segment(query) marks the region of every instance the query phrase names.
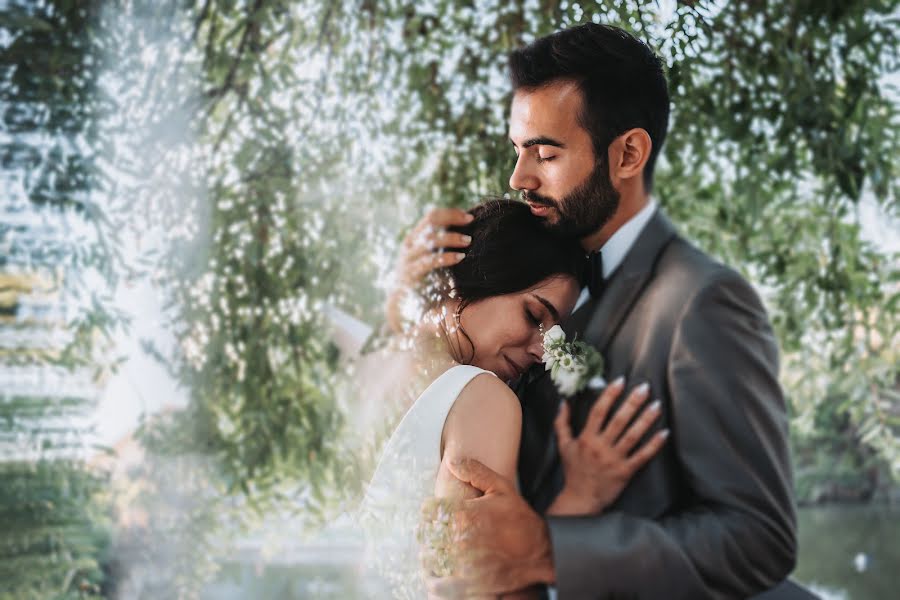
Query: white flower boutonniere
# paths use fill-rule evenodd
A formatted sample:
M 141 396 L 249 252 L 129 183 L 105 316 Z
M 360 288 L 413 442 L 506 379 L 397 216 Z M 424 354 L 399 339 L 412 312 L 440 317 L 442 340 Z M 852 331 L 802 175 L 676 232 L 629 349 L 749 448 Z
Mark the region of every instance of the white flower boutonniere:
M 551 372 L 551 377 L 561 395 L 566 396 L 574 395 L 587 387 L 598 389 L 606 385 L 601 375 L 603 370 L 603 359 L 599 352 L 591 346 L 581 341 L 575 340 L 571 342 L 566 341 L 565 334 L 559 325 L 555 325 L 543 335 L 543 347 L 544 351 L 542 359 L 547 370 Z

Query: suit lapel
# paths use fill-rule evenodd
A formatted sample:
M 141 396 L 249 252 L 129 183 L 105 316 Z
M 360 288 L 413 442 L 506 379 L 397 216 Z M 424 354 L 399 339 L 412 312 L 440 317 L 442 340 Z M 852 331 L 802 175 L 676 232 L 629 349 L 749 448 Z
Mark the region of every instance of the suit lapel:
M 522 403 L 523 413 L 523 426 L 519 464 L 519 477 L 523 495 L 534 503 L 537 499 L 535 495 L 549 468 L 553 466 L 557 447 L 553 423 L 560 399 L 548 373 L 541 373 L 520 390 L 519 396 Z
M 662 251 L 675 235 L 675 230 L 672 224 L 658 209 L 640 234 L 621 264 L 611 277 L 602 295 L 595 305 L 582 330 L 578 332 L 587 341 L 606 354 L 609 344 L 634 306 L 636 300 L 652 277 L 656 262 Z
M 597 300 L 593 298 L 588 298 L 577 310 L 572 313 L 562 326 L 569 339 L 575 336 L 582 340 L 584 330 L 594 311 L 597 305 Z
M 569 336 L 576 335 L 595 346 L 605 357 L 609 345 L 643 290 L 652 278 L 656 263 L 664 248 L 676 236 L 675 227 L 658 209 L 638 237 L 622 263 L 609 280 L 600 299 L 591 299 L 571 315 L 564 328 Z M 561 479 L 552 476 L 559 466 L 559 457 L 553 423 L 558 397 L 548 376 L 530 384 L 522 396 L 524 403 L 531 405 L 529 428 L 531 439 L 523 438 L 523 446 L 543 442 L 547 444 L 540 450 L 531 449 L 527 455 L 523 453 L 520 459 L 520 473 L 528 473 L 528 488 L 523 490 L 538 510 L 544 511 L 558 490 L 541 489 Z M 595 392 L 586 392 L 574 399 L 572 410 L 573 432 L 579 433 L 595 396 Z M 534 410 L 539 398 L 543 410 Z M 553 413 L 547 407 L 549 402 L 553 403 Z

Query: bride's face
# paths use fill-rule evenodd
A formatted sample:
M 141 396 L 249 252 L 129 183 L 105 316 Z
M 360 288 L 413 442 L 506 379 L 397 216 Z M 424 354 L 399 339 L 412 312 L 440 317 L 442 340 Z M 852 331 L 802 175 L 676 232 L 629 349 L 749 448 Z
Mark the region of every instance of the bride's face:
M 460 323 L 474 346 L 474 356 L 469 363 L 493 372 L 506 381 L 514 379 L 532 365 L 542 360 L 542 333 L 568 316 L 578 298 L 579 290 L 575 280 L 567 276 L 558 276 L 546 279 L 531 289 L 522 292 L 492 297 L 469 305 L 461 312 Z M 467 342 L 465 336 L 459 335 L 463 356 L 470 357 L 472 349 Z

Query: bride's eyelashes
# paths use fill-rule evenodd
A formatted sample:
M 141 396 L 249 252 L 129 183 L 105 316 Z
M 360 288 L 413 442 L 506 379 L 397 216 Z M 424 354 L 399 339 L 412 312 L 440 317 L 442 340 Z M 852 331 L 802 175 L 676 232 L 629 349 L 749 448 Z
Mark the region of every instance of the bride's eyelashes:
M 541 311 L 536 313 L 531 310 L 526 303 L 525 313 L 528 320 L 532 325 L 539 328 L 544 326 L 544 319 L 546 315 Z

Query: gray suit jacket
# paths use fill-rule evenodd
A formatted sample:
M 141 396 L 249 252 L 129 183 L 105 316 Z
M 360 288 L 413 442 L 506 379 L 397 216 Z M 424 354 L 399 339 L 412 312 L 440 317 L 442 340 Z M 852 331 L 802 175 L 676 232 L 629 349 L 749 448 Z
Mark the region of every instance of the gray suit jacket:
M 662 451 L 638 472 L 615 503 L 599 516 L 548 518 L 560 599 L 614 598 L 717 599 L 745 598 L 781 583 L 795 566 L 795 513 L 788 442 L 788 420 L 778 378 L 777 343 L 758 295 L 739 274 L 716 262 L 677 235 L 669 220 L 659 211 L 651 219 L 597 301 L 591 300 L 574 313 L 564 328 L 597 347 L 605 358 L 606 379 L 624 374 L 628 389 L 644 381 L 650 382 L 652 398 L 660 398 L 663 408 L 658 428 L 668 427 L 672 432 Z M 518 391 L 523 404 L 523 435 L 519 471 L 522 492 L 539 512 L 544 512 L 564 484 L 552 423 L 560 399 L 547 375 L 533 371 Z M 596 396 L 589 392 L 571 400 L 573 430 L 578 433 Z

